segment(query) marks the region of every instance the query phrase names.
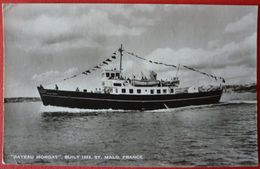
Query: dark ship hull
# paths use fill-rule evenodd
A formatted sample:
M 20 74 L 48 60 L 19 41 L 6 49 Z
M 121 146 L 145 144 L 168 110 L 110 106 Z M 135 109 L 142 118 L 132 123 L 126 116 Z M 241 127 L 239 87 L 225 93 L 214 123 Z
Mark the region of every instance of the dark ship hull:
M 56 106 L 73 108 L 96 109 L 108 109 L 139 110 L 149 110 L 171 108 L 180 107 L 194 105 L 200 105 L 218 103 L 221 97 L 223 89 L 219 89 L 212 91 L 203 92 L 195 93 L 188 93 L 157 95 L 130 95 L 122 94 L 118 95 L 112 94 L 99 93 L 79 92 L 71 91 L 55 90 L 45 89 L 38 87 L 38 90 L 40 94 L 43 104 L 47 106 L 48 105 Z

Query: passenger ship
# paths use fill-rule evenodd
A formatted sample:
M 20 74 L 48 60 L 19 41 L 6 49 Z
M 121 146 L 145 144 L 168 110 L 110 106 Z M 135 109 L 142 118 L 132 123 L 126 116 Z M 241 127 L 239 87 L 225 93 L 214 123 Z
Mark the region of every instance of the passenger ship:
M 120 52 L 120 69 L 104 70 L 102 72 L 102 88 L 95 91 L 90 91 L 86 89 L 82 90 L 70 91 L 55 89 L 46 89 L 41 85 L 37 87 L 43 103 L 45 106 L 49 105 L 73 108 L 96 109 L 106 109 L 139 110 L 144 110 L 165 109 L 185 106 L 194 105 L 212 104 L 219 102 L 222 95 L 223 89 L 221 85 L 213 87 L 212 86 L 206 87 L 184 87 L 186 88 L 179 87 L 179 81 L 178 77 L 173 77 L 170 81 L 157 80 L 157 74 L 152 71 L 149 78 L 143 77 L 139 80 L 134 77 L 130 78 L 124 78 L 122 74 L 122 59 L 124 48 L 121 46 L 118 51 Z

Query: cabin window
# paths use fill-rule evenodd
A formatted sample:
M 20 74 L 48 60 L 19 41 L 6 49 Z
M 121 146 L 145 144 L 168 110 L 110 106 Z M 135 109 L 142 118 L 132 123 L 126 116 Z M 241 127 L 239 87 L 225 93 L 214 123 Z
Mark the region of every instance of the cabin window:
M 109 77 L 109 73 L 106 73 L 106 77 Z
M 116 73 L 116 77 L 119 77 L 119 73 Z
M 163 93 L 167 93 L 167 89 L 163 89 Z
M 157 94 L 160 94 L 161 92 L 161 90 L 159 89 L 157 89 Z
M 129 93 L 133 93 L 133 89 L 129 89 Z
M 115 92 L 118 93 L 118 89 L 115 89 Z
M 170 92 L 173 93 L 174 93 L 174 89 L 170 89 Z
M 154 89 L 151 89 L 150 92 L 152 94 L 154 94 Z
M 141 89 L 137 89 L 137 93 L 140 94 L 141 93 Z
M 122 91 L 121 89 L 122 93 L 126 93 L 126 89 L 122 89 Z
M 115 74 L 113 73 L 111 73 L 111 77 L 114 78 L 115 76 Z
M 123 85 L 120 83 L 114 83 L 114 86 L 117 86 L 121 87 Z

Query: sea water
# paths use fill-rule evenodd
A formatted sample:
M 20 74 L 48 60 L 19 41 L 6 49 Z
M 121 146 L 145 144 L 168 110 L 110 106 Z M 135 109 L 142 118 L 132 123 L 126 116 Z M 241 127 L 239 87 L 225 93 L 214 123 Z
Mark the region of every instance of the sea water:
M 4 103 L 4 163 L 21 164 L 61 165 L 112 166 L 110 165 L 122 166 L 246 166 L 257 165 L 257 127 L 256 123 L 257 111 L 256 93 L 225 93 L 222 97 L 221 102 L 217 104 L 198 106 L 191 106 L 179 108 L 148 111 L 101 110 L 89 110 L 62 108 L 49 106 L 45 107 L 41 102 Z

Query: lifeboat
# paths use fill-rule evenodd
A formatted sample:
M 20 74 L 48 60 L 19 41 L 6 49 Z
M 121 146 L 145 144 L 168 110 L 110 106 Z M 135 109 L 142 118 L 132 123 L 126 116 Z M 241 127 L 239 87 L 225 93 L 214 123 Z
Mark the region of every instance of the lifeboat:
M 161 83 L 160 82 L 159 80 L 141 80 L 133 79 L 132 82 L 133 86 L 139 87 L 143 86 L 141 87 L 146 87 L 144 86 L 148 87 L 157 86 Z

